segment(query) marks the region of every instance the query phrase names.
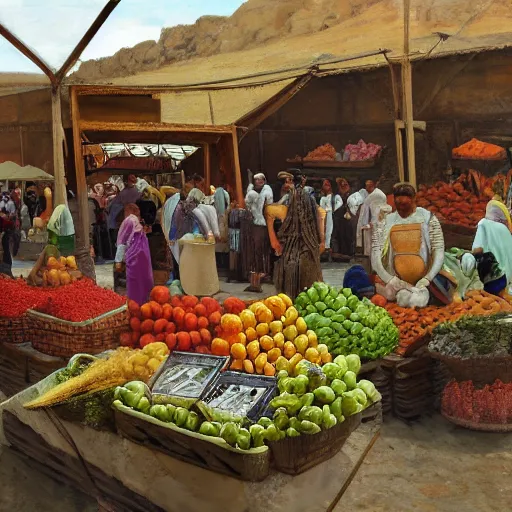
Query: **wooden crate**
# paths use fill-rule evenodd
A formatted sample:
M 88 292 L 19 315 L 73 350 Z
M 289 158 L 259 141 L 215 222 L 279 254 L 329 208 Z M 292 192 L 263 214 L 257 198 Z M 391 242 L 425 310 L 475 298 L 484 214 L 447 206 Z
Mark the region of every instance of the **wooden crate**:
M 181 429 L 173 425 L 164 423 L 120 405 L 115 411 L 115 420 L 118 433 L 129 440 L 191 464 L 241 480 L 256 482 L 262 481 L 269 475 L 270 467 L 270 451 L 266 449 L 256 449 L 246 452 L 231 448 L 224 441 L 220 442 L 215 438 L 208 438 L 204 436 Z
M 67 362 L 65 359 L 46 355 L 37 351 L 28 342 L 20 344 L 0 343 L 0 390 L 9 397 L 38 382 L 55 371 L 65 366 Z

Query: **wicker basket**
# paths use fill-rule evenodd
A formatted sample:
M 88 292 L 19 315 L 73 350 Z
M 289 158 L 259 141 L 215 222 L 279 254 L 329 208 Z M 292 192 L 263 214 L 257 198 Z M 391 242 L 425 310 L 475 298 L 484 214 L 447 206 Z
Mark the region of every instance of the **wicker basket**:
M 32 310 L 27 311 L 30 326 L 29 333 L 30 342 L 35 349 L 46 354 L 62 357 L 70 357 L 77 353 L 95 354 L 118 347 L 120 334 L 128 329 L 129 317 L 127 306 L 125 305 L 120 308 L 83 322 L 72 322 L 63 320 Z
M 283 439 L 279 441 L 268 443 L 273 457 L 273 467 L 277 470 L 286 474 L 295 475 L 302 473 L 323 462 L 333 457 L 339 452 L 350 435 L 360 425 L 362 414 L 358 414 L 348 417 L 345 421 L 328 430 L 323 430 L 317 434 L 313 435 L 301 435 L 296 437 Z
M 25 314 L 21 316 L 14 318 L 0 317 L 0 341 L 10 343 L 23 343 L 27 341 L 26 336 L 28 325 L 27 315 Z
M 430 356 L 444 363 L 450 372 L 457 381 L 473 381 L 474 386 L 479 387 L 489 384 L 493 384 L 497 378 L 506 383 L 512 382 L 512 356 L 489 357 L 483 356 L 468 358 L 463 358 L 445 355 L 438 352 L 429 351 Z
M 460 418 L 454 417 L 447 414 L 443 411 L 441 411 L 442 416 L 447 420 L 456 425 L 469 429 L 479 431 L 492 432 L 501 433 L 512 432 L 512 424 L 500 424 L 496 423 L 492 424 L 486 423 L 478 423 L 467 420 Z
M 170 423 L 164 423 L 155 418 L 140 413 L 122 405 L 114 406 L 116 427 L 119 434 L 133 442 L 161 452 L 167 455 L 197 466 L 241 480 L 256 482 L 262 481 L 269 475 L 270 459 L 270 451 L 265 447 L 251 449 L 246 451 L 235 449 L 230 446 L 221 439 L 202 435 L 198 433 L 188 431 Z

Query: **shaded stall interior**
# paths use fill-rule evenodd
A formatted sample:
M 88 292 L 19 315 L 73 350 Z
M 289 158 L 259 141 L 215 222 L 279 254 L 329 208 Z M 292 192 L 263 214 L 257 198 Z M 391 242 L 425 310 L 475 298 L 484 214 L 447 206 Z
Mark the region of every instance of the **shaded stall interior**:
M 249 168 L 254 172 L 264 172 L 270 181 L 275 180 L 279 171 L 297 165 L 286 162 L 297 155 L 303 156 L 320 145 L 329 142 L 339 150 L 349 143 L 357 143 L 360 138 L 384 147 L 381 157 L 372 168 L 364 169 L 336 169 L 328 174 L 322 171 L 322 177 L 347 176 L 354 188 L 367 177 L 384 175 L 384 189 L 398 181 L 397 156 L 393 87 L 389 65 L 369 69 L 316 76 L 288 102 L 244 137 L 240 145 L 241 169 Z M 412 62 L 414 119 L 426 122 L 426 130 L 415 130 L 416 171 L 418 184 L 430 184 L 447 178 L 446 171 L 463 165 L 451 159 L 451 150 L 474 137 L 508 148 L 512 145 L 512 90 L 510 86 L 510 71 L 512 64 L 512 48 L 505 48 L 449 55 L 433 59 L 418 59 Z M 392 64 L 398 78 L 397 64 Z M 507 171 L 510 163 L 502 162 Z M 495 164 L 492 171 L 501 170 Z

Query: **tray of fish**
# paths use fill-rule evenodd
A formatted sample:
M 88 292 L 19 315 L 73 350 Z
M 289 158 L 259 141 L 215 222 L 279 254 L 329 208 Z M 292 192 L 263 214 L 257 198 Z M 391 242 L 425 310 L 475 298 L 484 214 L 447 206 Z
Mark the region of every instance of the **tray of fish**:
M 229 362 L 229 357 L 218 356 L 180 352 L 173 352 L 152 378 L 149 384 L 152 393 L 153 403 L 158 404 L 171 404 L 189 408 L 198 400 L 202 398 L 210 384 L 215 381 L 221 371 L 225 369 Z
M 251 421 L 257 421 L 276 392 L 276 378 L 270 377 L 226 371 L 220 374 L 217 379 L 208 389 L 204 397 L 196 404 L 204 416 L 211 421 L 244 421 L 246 418 Z

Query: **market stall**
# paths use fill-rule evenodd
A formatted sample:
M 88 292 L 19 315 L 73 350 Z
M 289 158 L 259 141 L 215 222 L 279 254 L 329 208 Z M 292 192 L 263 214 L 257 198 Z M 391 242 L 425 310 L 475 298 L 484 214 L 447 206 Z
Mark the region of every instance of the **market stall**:
M 49 457 L 54 461 L 44 469 L 51 476 L 80 487 L 103 502 L 118 506 L 130 498 L 129 510 L 166 509 L 178 499 L 183 510 L 193 510 L 232 496 L 228 508 L 254 510 L 279 510 L 283 503 L 294 503 L 299 510 L 327 510 L 337 502 L 375 438 L 380 423 L 381 397 L 372 382 L 357 377 L 362 368 L 360 357 L 348 348 L 334 355 L 318 340 L 319 326 L 300 316 L 289 297 L 279 294 L 248 306 L 232 296 L 221 305 L 214 299 L 174 295 L 164 286 L 155 287 L 147 304 L 128 303 L 129 317 L 120 336 L 120 349 L 102 339 L 103 348 L 114 349 L 103 353 L 98 345 L 77 335 L 77 324 L 91 307 L 85 288 L 96 287 L 83 279 L 60 288 L 36 291 L 28 318 L 33 323 L 43 309 L 47 326 L 61 316 L 76 336 L 73 348 L 65 337 L 56 337 L 52 351 L 76 352 L 67 365 L 10 399 L 0 407 L 4 443 L 33 460 L 38 467 Z M 389 316 L 368 302 L 360 301 L 347 290 L 336 290 L 316 282 L 317 306 L 320 311 L 344 301 L 354 310 L 364 307 L 381 315 L 374 326 Z M 98 307 L 117 312 L 114 292 L 94 290 Z M 69 296 L 79 284 L 83 303 L 76 308 L 69 305 Z M 126 468 L 140 467 L 136 479 Z M 13 285 L 24 289 L 27 285 L 13 280 Z M 95 322 L 89 322 L 92 338 Z M 206 478 L 212 487 L 203 485 Z M 33 345 L 40 336 L 31 339 Z

